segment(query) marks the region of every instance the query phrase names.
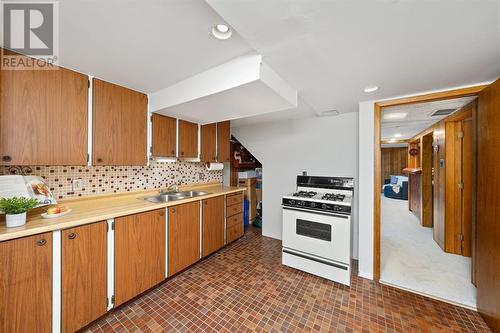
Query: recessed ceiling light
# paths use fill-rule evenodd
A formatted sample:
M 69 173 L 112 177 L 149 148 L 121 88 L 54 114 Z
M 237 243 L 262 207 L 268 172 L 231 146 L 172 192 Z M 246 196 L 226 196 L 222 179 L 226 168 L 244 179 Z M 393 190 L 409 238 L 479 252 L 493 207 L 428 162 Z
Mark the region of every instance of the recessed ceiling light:
M 364 92 L 367 93 L 371 93 L 376 91 L 380 88 L 377 86 L 376 86 L 372 85 L 374 86 L 369 86 L 364 88 Z
M 230 27 L 228 25 L 224 24 L 217 24 L 212 27 L 211 31 L 211 35 L 216 38 L 220 40 L 224 40 L 229 39 L 232 35 L 232 31 Z
M 402 136 L 400 133 L 397 133 L 393 136 L 396 138 L 398 138 Z
M 407 114 L 408 113 L 402 112 L 398 112 L 400 113 L 388 113 L 383 115 L 383 118 L 389 120 L 398 120 L 406 118 Z

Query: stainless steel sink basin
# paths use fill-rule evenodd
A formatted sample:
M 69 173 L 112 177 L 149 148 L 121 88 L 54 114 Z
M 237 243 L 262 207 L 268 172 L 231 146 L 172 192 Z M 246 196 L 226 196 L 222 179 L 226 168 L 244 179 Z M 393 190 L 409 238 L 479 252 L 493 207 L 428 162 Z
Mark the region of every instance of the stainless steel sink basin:
M 185 191 L 183 192 L 165 192 L 161 193 L 158 195 L 145 197 L 144 200 L 146 200 L 155 203 L 167 202 L 180 200 L 188 198 L 196 197 L 206 195 L 212 193 L 201 191 Z
M 159 195 L 144 197 L 144 200 L 149 201 L 155 203 L 168 202 L 172 201 L 181 200 L 187 198 L 186 196 L 175 195 L 169 194 L 170 195 L 161 194 Z
M 201 191 L 187 191 L 185 192 L 179 192 L 181 195 L 191 197 L 203 196 L 204 195 L 210 194 L 212 193 Z

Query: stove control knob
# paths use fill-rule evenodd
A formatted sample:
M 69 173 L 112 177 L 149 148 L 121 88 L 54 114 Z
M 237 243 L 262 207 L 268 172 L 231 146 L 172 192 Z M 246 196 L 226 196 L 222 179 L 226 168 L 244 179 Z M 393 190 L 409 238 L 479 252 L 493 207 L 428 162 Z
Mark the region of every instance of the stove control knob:
M 334 206 L 334 210 L 336 211 L 340 211 L 343 209 L 339 206 Z
M 288 202 L 292 205 L 295 205 L 295 200 L 291 200 Z
M 310 206 L 311 208 L 315 208 L 316 207 L 316 203 L 312 202 L 311 201 Z
M 322 204 L 321 208 L 323 209 L 327 209 L 328 208 L 327 204 Z
M 304 204 L 304 201 L 297 201 L 297 204 L 301 206 L 304 206 L 305 202 Z

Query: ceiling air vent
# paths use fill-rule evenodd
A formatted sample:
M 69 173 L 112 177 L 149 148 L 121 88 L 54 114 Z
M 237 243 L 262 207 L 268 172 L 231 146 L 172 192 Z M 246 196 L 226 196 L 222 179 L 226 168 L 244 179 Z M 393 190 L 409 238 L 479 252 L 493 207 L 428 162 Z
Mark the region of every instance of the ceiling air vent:
M 454 112 L 457 109 L 440 109 L 431 114 L 431 117 L 442 116 L 446 116 Z

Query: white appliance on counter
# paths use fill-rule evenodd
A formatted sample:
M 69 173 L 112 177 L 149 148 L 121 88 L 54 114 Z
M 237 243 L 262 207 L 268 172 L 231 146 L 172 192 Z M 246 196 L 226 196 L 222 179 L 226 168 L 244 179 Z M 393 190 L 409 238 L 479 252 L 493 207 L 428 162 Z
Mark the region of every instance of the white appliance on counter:
M 283 197 L 282 202 L 283 211 L 282 256 L 282 264 L 350 286 L 351 262 L 351 208 L 354 186 L 353 178 L 335 177 L 303 176 L 297 176 L 297 192 Z

